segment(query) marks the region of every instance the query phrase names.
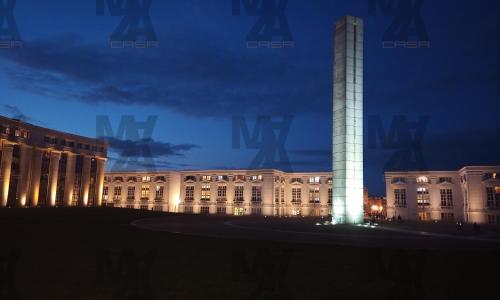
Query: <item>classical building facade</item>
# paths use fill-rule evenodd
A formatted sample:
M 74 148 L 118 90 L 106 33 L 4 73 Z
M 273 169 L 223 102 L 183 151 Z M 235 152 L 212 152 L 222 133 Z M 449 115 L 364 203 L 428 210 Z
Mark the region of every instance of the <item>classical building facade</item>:
M 102 200 L 103 182 L 107 150 L 107 145 L 105 141 L 88 138 L 61 132 L 37 126 L 17 120 L 0 116 L 0 163 L 0 207 L 44 207 L 67 206 L 100 206 Z
M 287 173 L 277 170 L 205 170 L 203 171 L 157 172 L 138 172 L 106 173 L 103 198 L 107 206 L 167 211 L 172 212 L 200 214 L 238 215 L 291 216 L 328 216 L 331 211 L 332 187 L 332 173 Z
M 387 216 L 391 218 L 400 216 L 404 219 L 430 221 L 460 221 L 469 223 L 500 224 L 500 166 L 469 166 L 456 171 L 401 172 L 385 172 L 387 203 Z

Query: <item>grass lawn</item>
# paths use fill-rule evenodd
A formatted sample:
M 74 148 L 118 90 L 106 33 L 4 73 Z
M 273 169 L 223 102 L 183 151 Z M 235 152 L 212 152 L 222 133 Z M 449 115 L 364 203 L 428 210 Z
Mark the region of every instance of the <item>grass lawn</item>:
M 398 299 L 442 299 L 470 297 L 475 300 L 499 293 L 497 288 L 500 283 L 500 252 L 429 251 L 376 249 L 255 241 L 241 241 L 176 235 L 167 233 L 140 230 L 129 225 L 134 219 L 163 216 L 156 212 L 107 208 L 94 209 L 0 209 L 0 299 L 142 299 Z

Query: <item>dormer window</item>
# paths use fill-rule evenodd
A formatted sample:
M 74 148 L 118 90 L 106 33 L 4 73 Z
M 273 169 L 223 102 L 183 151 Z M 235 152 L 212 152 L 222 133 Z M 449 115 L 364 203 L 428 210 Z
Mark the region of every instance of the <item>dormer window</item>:
M 417 178 L 416 181 L 418 183 L 429 183 L 429 178 L 425 176 L 421 176 Z
M 196 181 L 196 177 L 194 176 L 186 176 L 184 180 L 185 181 L 191 181 L 195 182 Z
M 318 176 L 314 177 L 310 177 L 309 179 L 309 183 L 312 184 L 319 184 L 320 182 L 320 177 Z
M 303 183 L 301 178 L 292 178 L 291 181 L 292 185 L 294 183 Z
M 262 181 L 262 175 L 253 175 L 252 177 L 252 181 Z
M 452 183 L 452 178 L 450 177 L 441 177 L 440 176 L 439 181 L 440 184 L 445 183 Z
M 149 176 L 142 176 L 142 182 L 150 182 L 151 181 L 151 177 Z
M 208 182 L 212 180 L 212 176 L 208 175 L 203 175 L 202 177 L 202 181 L 206 181 Z
M 396 177 L 392 179 L 392 183 L 394 184 L 395 183 L 406 183 L 406 179 L 403 177 Z

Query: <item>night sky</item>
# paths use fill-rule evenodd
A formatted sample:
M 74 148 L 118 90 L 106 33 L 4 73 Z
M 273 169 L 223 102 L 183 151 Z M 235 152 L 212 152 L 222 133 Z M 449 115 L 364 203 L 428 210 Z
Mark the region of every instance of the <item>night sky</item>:
M 112 49 L 109 45 L 110 36 L 123 17 L 110 15 L 107 7 L 104 16 L 96 16 L 96 3 L 92 0 L 18 0 L 13 12 L 23 44 L 22 49 L 0 49 L 0 114 L 39 125 L 86 136 L 96 137 L 96 116 L 108 116 L 116 133 L 122 116 L 130 115 L 140 122 L 151 116 L 158 116 L 149 144 L 157 169 L 249 168 L 258 151 L 242 144 L 242 149 L 233 149 L 232 116 L 244 116 L 251 131 L 258 116 L 268 116 L 278 122 L 285 116 L 293 116 L 285 145 L 292 171 L 331 171 L 333 32 L 334 21 L 347 14 L 362 17 L 365 22 L 364 92 L 365 110 L 365 184 L 372 194 L 384 195 L 383 169 L 404 169 L 456 170 L 466 165 L 500 164 L 499 104 L 500 76 L 500 2 L 496 0 L 462 1 L 424 1 L 421 14 L 430 42 L 430 49 L 387 49 L 382 47 L 383 35 L 394 20 L 394 16 L 369 15 L 368 0 L 290 0 L 285 12 L 295 46 L 287 49 L 247 49 L 244 39 L 259 17 L 232 14 L 232 0 L 152 0 L 150 14 L 159 47 L 149 49 Z M 120 155 L 135 153 L 126 149 L 138 141 L 110 139 L 112 146 L 108 169 Z M 379 123 L 390 136 L 391 123 L 395 124 L 394 139 L 369 141 Z M 405 156 L 409 149 L 422 155 L 414 160 L 392 163 L 391 158 L 395 152 Z M 405 120 L 412 123 L 421 122 L 413 134 Z M 129 168 L 145 169 L 151 166 L 140 163 Z

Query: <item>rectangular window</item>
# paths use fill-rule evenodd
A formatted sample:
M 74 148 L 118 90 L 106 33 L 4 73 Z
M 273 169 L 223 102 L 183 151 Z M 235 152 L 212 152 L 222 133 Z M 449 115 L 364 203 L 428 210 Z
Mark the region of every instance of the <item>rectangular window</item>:
M 492 208 L 494 207 L 495 197 L 495 192 L 493 187 L 488 187 L 486 188 L 487 198 L 487 206 L 488 208 Z
M 218 186 L 217 191 L 217 201 L 226 201 L 227 186 Z
M 395 202 L 395 206 L 398 207 L 406 207 L 406 189 L 396 189 L 394 190 Z
M 243 202 L 244 200 L 243 194 L 244 190 L 244 187 L 242 186 L 236 186 L 235 189 L 235 202 Z
M 201 201 L 210 201 L 210 185 L 204 185 L 202 186 L 201 195 Z
M 134 209 L 135 208 L 134 205 L 126 205 L 126 208 L 129 209 Z
M 253 175 L 252 177 L 252 181 L 262 181 L 262 175 Z
M 141 188 L 141 200 L 149 200 L 150 190 L 150 186 L 148 185 L 142 185 Z
M 217 215 L 226 215 L 226 207 L 217 207 L 217 212 L 216 210 Z
M 275 196 L 274 194 L 275 198 L 274 196 L 275 200 L 275 203 L 279 203 L 280 197 L 280 189 L 281 188 L 277 187 L 275 189 Z
M 281 189 L 281 202 L 284 203 L 285 201 L 285 194 L 283 186 Z
M 309 190 L 309 203 L 316 204 L 320 203 L 319 194 L 319 188 L 313 188 Z
M 332 192 L 332 188 L 329 188 L 328 191 L 328 204 L 331 205 L 332 203 L 332 195 L 333 197 Z
M 237 216 L 243 216 L 244 214 L 244 208 L 239 207 L 235 207 L 234 210 L 234 215 Z
M 452 213 L 441 213 L 441 220 L 444 221 L 450 221 L 448 222 L 454 221 L 454 214 Z
M 445 208 L 449 208 L 453 207 L 453 199 L 452 190 L 450 189 L 441 189 L 440 192 L 441 203 L 441 207 Z
M 117 186 L 115 187 L 114 188 L 114 193 L 113 200 L 116 201 L 121 201 L 121 194 L 122 190 L 121 186 Z
M 208 182 L 212 180 L 212 177 L 208 175 L 204 175 L 203 177 L 202 175 L 202 181 L 204 181 Z
M 130 201 L 134 201 L 135 199 L 135 186 L 129 186 L 127 190 L 127 200 Z
M 310 177 L 309 179 L 309 183 L 312 184 L 316 184 L 320 183 L 320 177 L 316 176 L 317 177 Z
M 193 201 L 194 199 L 194 186 L 186 186 L 185 195 L 185 201 Z
M 141 205 L 140 208 L 142 210 L 148 210 L 148 208 L 149 210 L 148 205 Z
M 258 208 L 251 208 L 251 215 L 256 216 L 261 216 L 262 214 L 262 210 L 259 206 Z
M 252 202 L 261 202 L 262 200 L 262 187 L 258 186 L 253 186 L 252 189 Z
M 200 213 L 204 215 L 207 215 L 211 212 L 210 211 L 209 207 L 203 207 L 205 206 L 201 207 Z
M 292 188 L 292 203 L 296 204 L 300 204 L 301 202 L 301 188 Z
M 191 214 L 193 213 L 193 207 L 191 206 L 186 206 L 184 209 L 184 213 Z
M 103 200 L 106 201 L 108 200 L 108 186 L 104 186 L 106 187 L 103 187 Z
M 157 201 L 162 201 L 164 197 L 164 187 L 162 186 L 156 186 L 155 199 Z
M 428 188 L 424 187 L 420 187 L 418 188 L 417 189 L 417 206 L 420 208 L 430 207 L 430 201 L 429 192 Z

